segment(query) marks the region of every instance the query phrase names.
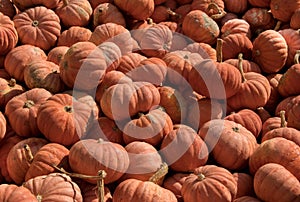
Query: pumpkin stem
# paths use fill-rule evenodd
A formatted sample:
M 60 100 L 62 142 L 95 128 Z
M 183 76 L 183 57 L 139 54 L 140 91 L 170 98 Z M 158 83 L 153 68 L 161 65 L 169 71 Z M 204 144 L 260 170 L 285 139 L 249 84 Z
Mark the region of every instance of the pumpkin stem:
M 212 9 L 215 11 L 217 11 L 217 13 L 210 16 L 212 19 L 216 20 L 224 17 L 227 13 L 215 3 L 210 3 L 208 6 L 208 11 Z
M 149 181 L 154 183 L 157 184 L 161 181 L 159 180 L 162 180 L 168 172 L 168 165 L 164 162 L 158 170 L 154 175 L 149 178 Z
M 43 197 L 41 196 L 43 195 L 38 194 L 36 197 L 36 198 L 38 202 L 42 202 Z
M 71 113 L 73 112 L 73 107 L 71 106 L 65 106 L 64 109 L 66 112 Z
M 219 39 L 218 37 L 216 46 L 217 58 L 217 62 L 221 63 L 223 59 L 222 51 L 223 41 L 220 37 Z
M 282 22 L 281 21 L 277 21 L 277 22 L 275 26 L 274 31 L 278 31 L 280 29 Z
M 33 163 L 32 162 L 34 158 L 31 150 L 29 145 L 27 144 L 25 144 L 23 148 L 24 148 L 26 157 L 26 159 L 29 163 Z
M 202 181 L 206 178 L 204 174 L 201 173 L 197 175 L 199 181 Z
M 154 23 L 152 18 L 147 18 L 146 21 L 148 25 L 152 25 Z
M 242 83 L 244 83 L 246 81 L 248 80 L 245 78 L 245 74 L 243 68 L 243 63 L 242 65 L 243 59 L 243 54 L 241 53 L 239 53 L 238 58 L 238 67 L 240 71 L 242 78 Z
M 285 112 L 286 111 L 282 110 L 280 112 L 281 123 L 281 127 L 286 127 L 287 125 L 286 126 Z
M 36 104 L 31 100 L 28 100 L 24 103 L 23 108 L 30 108 Z
M 182 16 L 173 11 L 169 8 L 167 8 L 167 13 L 171 16 L 177 17 L 176 18 L 176 19 L 180 19 Z
M 232 127 L 232 130 L 235 132 L 239 132 L 239 127 L 235 126 L 236 127 Z
M 104 202 L 104 197 L 105 193 L 104 188 L 104 178 L 106 177 L 107 173 L 103 170 L 99 170 L 98 173 L 99 179 L 97 180 L 98 194 L 98 202 Z
M 8 86 L 10 87 L 14 87 L 16 84 L 16 80 L 13 78 L 11 78 L 8 82 Z
M 299 64 L 300 50 L 297 50 L 295 55 L 294 58 L 294 62 L 295 64 Z
M 35 27 L 37 27 L 39 25 L 39 21 L 35 20 L 32 22 L 32 26 Z

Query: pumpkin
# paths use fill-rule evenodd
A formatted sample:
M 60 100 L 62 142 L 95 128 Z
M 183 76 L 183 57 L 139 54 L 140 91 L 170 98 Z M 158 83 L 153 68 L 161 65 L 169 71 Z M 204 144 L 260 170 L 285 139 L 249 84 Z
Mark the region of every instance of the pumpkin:
M 12 1 L 16 7 L 22 11 L 26 10 L 24 9 L 32 8 L 37 6 L 41 6 L 41 5 L 47 8 L 52 9 L 56 8 L 58 6 L 59 0 L 48 1 L 46 0 L 12 0 Z
M 225 201 L 228 202 L 233 201 L 236 195 L 237 191 L 237 184 L 233 176 L 229 171 L 224 168 L 213 165 L 206 165 L 195 169 L 193 173 L 187 176 L 182 186 L 181 193 L 183 197 L 184 201 L 195 202 L 200 200 L 204 202 L 214 201 L 217 202 Z
M 0 45 L 1 43 L 0 50 L 0 55 L 5 55 L 15 47 L 18 41 L 18 35 L 17 31 L 14 26 L 15 25 L 13 21 L 7 16 L 0 12 Z
M 286 123 L 285 118 L 283 122 L 282 118 L 275 116 L 277 117 L 270 117 L 266 119 L 262 126 L 262 132 L 261 134 L 263 138 L 265 134 L 274 129 L 279 128 L 282 126 L 286 126 L 287 122 Z
M 173 192 L 176 196 L 178 200 L 179 201 L 183 201 L 181 193 L 182 186 L 185 180 L 189 174 L 187 173 L 176 173 L 166 178 L 163 183 L 163 187 Z
M 20 141 L 11 148 L 8 154 L 7 159 L 7 167 L 8 173 L 12 180 L 18 185 L 22 184 L 24 182 L 26 174 L 29 168 L 34 155 L 37 153 L 40 148 L 48 143 L 46 139 L 33 137 L 32 138 L 28 138 L 21 141 Z M 28 150 L 28 147 L 30 147 L 30 150 Z
M 196 53 L 200 54 L 203 59 L 209 59 L 217 61 L 216 54 L 216 50 L 213 48 L 208 44 L 204 43 L 199 43 L 195 42 L 187 45 L 183 50 L 190 51 L 192 53 Z
M 224 118 L 226 120 L 234 121 L 235 122 L 240 124 L 250 131 L 255 137 L 258 137 L 262 129 L 262 122 L 260 118 L 253 110 L 247 109 L 243 109 L 235 113 L 234 112 Z
M 266 110 L 270 111 L 271 112 L 275 111 L 276 108 L 282 97 L 278 91 L 278 86 L 280 78 L 281 80 L 282 74 L 274 73 L 276 74 L 270 74 L 265 77 L 269 80 L 269 81 L 271 88 L 271 93 L 269 98 L 265 106 L 264 106 Z
M 99 194 L 98 190 L 99 186 L 95 186 L 94 184 L 88 183 L 82 180 L 80 182 L 76 181 L 76 182 L 80 188 L 83 199 L 83 202 L 98 202 L 100 197 Z M 110 191 L 108 187 L 106 185 L 104 188 L 104 202 L 111 202 L 112 200 L 112 196 Z
M 56 166 L 60 168 L 62 167 L 65 169 L 69 169 L 68 160 L 69 150 L 65 147 L 59 144 L 55 143 L 50 143 L 41 147 L 34 156 L 32 160 L 29 168 L 25 176 L 25 181 L 29 181 L 28 180 L 38 176 L 46 175 L 57 171 L 55 169 L 53 166 Z M 30 147 L 27 148 L 30 150 Z
M 243 169 L 247 167 L 249 159 L 252 155 L 258 145 L 255 136 L 248 130 L 243 126 L 233 121 L 227 120 L 214 119 L 205 123 L 200 129 L 198 133 L 208 146 L 209 150 L 212 151 L 212 156 L 219 164 L 228 169 L 235 170 Z M 230 158 L 227 157 L 230 156 Z
M 71 95 L 63 93 L 59 94 L 56 94 L 50 97 L 39 107 L 37 115 L 37 126 L 44 136 L 52 142 L 61 144 L 65 146 L 69 146 L 80 140 L 85 134 L 89 123 L 89 119 L 92 115 L 92 109 L 90 106 L 75 99 Z
M 173 35 L 172 31 L 166 26 L 161 24 L 151 26 L 147 29 L 146 29 L 140 42 L 138 40 L 142 53 L 148 57 L 156 57 L 161 58 L 165 56 L 170 51 L 172 43 Z M 136 30 L 137 32 L 140 30 Z
M 16 13 L 16 9 L 12 1 L 10 0 L 1 0 L 0 3 L 0 12 L 5 15 L 12 19 Z
M 237 198 L 232 202 L 260 202 L 262 201 L 258 199 L 250 196 L 243 196 L 238 198 Z
M 241 60 L 242 64 L 241 63 L 244 73 L 251 72 L 261 73 L 261 70 L 259 66 L 254 62 L 250 60 L 243 59 L 243 57 L 242 57 L 239 59 L 237 58 L 225 60 L 225 61 L 223 62 L 228 63 L 234 66 L 239 69 L 239 60 Z
M 6 131 L 6 126 L 7 122 L 5 117 L 1 111 L 0 112 L 0 143 L 1 141 L 5 137 Z
M 154 10 L 154 5 L 155 7 L 154 0 L 114 0 L 114 4 L 123 11 L 137 20 L 145 20 L 151 16 Z
M 282 69 L 287 59 L 288 53 L 288 49 L 287 44 L 284 38 L 277 32 L 273 30 L 268 30 L 263 32 L 254 40 L 253 45 L 252 55 L 254 62 L 256 62 L 261 68 L 263 72 L 268 73 L 275 73 Z
M 146 30 L 152 26 L 156 25 L 151 18 L 147 18 L 147 20 L 140 21 L 136 21 L 130 25 L 131 34 L 134 39 L 139 43 L 141 41 Z
M 191 4 L 191 9 L 194 10 L 200 10 L 204 12 L 209 16 L 213 18 L 218 19 L 222 17 L 222 16 L 226 14 L 226 12 L 224 12 L 224 1 L 222 0 L 193 0 Z
M 15 79 L 5 80 L 7 79 L 0 78 L 0 98 L 0 107 L 3 111 L 4 110 L 7 103 L 10 100 L 14 97 L 18 95 L 23 93 L 25 90 L 21 85 L 17 84 Z
M 114 23 L 126 27 L 126 22 L 124 17 L 122 13 L 114 4 L 110 3 L 100 3 L 95 9 L 94 7 L 93 16 L 93 26 L 96 27 L 101 24 L 110 23 Z
M 8 53 L 5 59 L 4 63 L 4 67 L 5 69 L 9 74 L 11 76 L 15 79 L 22 82 L 24 81 L 24 70 L 26 66 L 34 60 L 37 59 L 42 59 L 46 61 L 47 57 L 44 51 L 38 47 L 30 45 L 21 45 L 17 47 L 16 47 Z
M 278 201 L 285 202 L 296 201 L 300 200 L 300 184 L 297 178 L 283 166 L 275 163 L 269 163 L 264 165 L 258 169 L 254 177 L 254 189 L 257 196 L 264 201 L 269 202 L 274 202 Z M 272 183 L 272 186 L 269 184 Z
M 27 181 L 22 185 L 29 190 L 35 195 L 37 199 L 41 201 L 42 200 L 46 201 L 49 200 L 55 200 L 58 202 L 71 202 L 76 201 L 81 202 L 83 201 L 80 189 L 76 183 L 74 183 L 70 177 L 64 174 L 56 173 L 52 173 L 48 175 L 44 175 L 33 178 Z
M 245 196 L 252 196 L 254 195 L 253 182 L 253 177 L 246 173 L 236 172 L 232 174 L 237 183 L 237 191 L 236 198 L 242 197 Z
M 57 47 L 56 47 L 52 49 L 48 52 L 47 60 L 56 64 L 59 65 L 64 55 L 67 51 L 70 48 L 66 46 L 59 46 Z
M 137 179 L 143 181 L 147 181 L 155 174 L 157 170 L 159 170 L 161 165 L 163 164 L 162 159 L 157 150 L 151 145 L 145 142 L 135 141 L 126 145 L 125 148 L 128 153 L 129 159 L 129 166 L 126 172 L 122 177 L 122 181 L 128 179 Z
M 55 45 L 57 40 L 60 35 L 61 28 L 60 24 L 60 20 L 58 16 L 52 10 L 42 6 L 31 8 L 23 12 L 16 15 L 13 20 L 21 42 L 23 44 L 28 44 L 33 45 L 39 47 L 44 50 L 48 50 Z
M 293 127 L 297 129 L 298 130 L 300 130 L 299 112 L 300 110 L 300 96 L 296 96 L 292 101 L 290 110 L 288 110 L 286 111 L 287 117 L 287 122 L 288 120 L 287 126 L 289 127 Z
M 282 137 L 276 137 L 269 140 L 262 142 L 257 148 L 251 156 L 249 160 L 249 168 L 251 174 L 255 174 L 259 168 L 266 164 L 271 163 L 275 163 L 279 164 L 283 166 L 290 172 L 299 180 L 300 176 L 299 168 L 300 160 L 299 153 L 300 147 L 295 143 Z
M 84 27 L 84 26 L 88 25 L 90 19 L 92 14 L 93 10 L 89 1 L 83 0 L 63 0 L 61 1 L 60 1 L 56 9 L 55 8 L 55 13 L 58 15 L 61 20 L 62 24 L 66 27 L 76 26 L 80 26 Z
M 299 63 L 295 63 L 297 64 L 291 66 L 282 76 L 279 80 L 278 85 L 278 91 L 283 97 L 287 97 L 300 94 L 300 87 L 299 89 L 297 85 L 293 85 L 299 80 L 300 76 L 300 67 Z M 300 54 L 300 51 L 299 52 Z
M 159 6 L 155 6 L 154 10 L 151 16 L 149 17 L 154 21 L 152 22 L 158 23 L 162 22 L 167 21 L 172 17 L 170 16 L 176 16 L 177 14 L 169 8 L 164 5 L 157 5 Z
M 211 45 L 215 43 L 218 36 L 220 32 L 219 28 L 216 22 L 212 19 L 204 12 L 200 10 L 191 10 L 185 17 L 182 23 L 182 29 L 184 34 L 188 37 L 197 42 L 201 42 L 210 44 Z M 200 35 L 196 33 L 198 33 L 203 33 Z M 192 2 L 196 2 L 198 1 L 194 1 Z
M 123 145 L 124 143 L 123 138 L 123 134 L 114 121 L 106 117 L 99 117 L 98 119 L 91 124 L 91 126 L 87 132 L 86 136 L 82 139 L 96 139 L 96 140 L 100 138 L 106 141 L 111 141 L 109 142 L 117 143 Z
M 18 135 L 25 137 L 31 137 L 40 135 L 40 131 L 37 125 L 37 117 L 38 109 L 42 103 L 46 101 L 46 100 L 53 95 L 48 91 L 44 89 L 40 88 L 34 88 L 23 93 L 11 99 L 7 104 L 5 108 L 5 113 L 10 123 L 11 127 L 15 130 Z
M 159 145 L 164 137 L 172 130 L 173 126 L 172 120 L 171 119 L 168 114 L 163 111 L 163 109 L 157 108 L 159 109 L 150 110 L 148 114 L 139 113 L 137 119 L 133 119 L 127 123 L 125 125 L 123 129 L 123 139 L 126 145 L 134 141 L 143 141 L 152 145 L 155 146 Z
M 224 2 L 226 10 L 227 11 L 234 13 L 240 14 L 245 12 L 247 10 L 248 6 L 248 0 L 239 1 L 237 0 L 234 1 L 230 0 L 224 0 Z
M 12 202 L 16 201 L 29 202 L 36 202 L 38 201 L 34 195 L 29 190 L 22 186 L 18 186 L 13 184 L 1 184 L 0 187 L 0 200 L 4 202 Z
M 290 26 L 291 28 L 296 30 L 299 29 L 300 29 L 299 18 L 300 20 L 300 8 L 296 9 L 291 18 L 290 22 Z
M 267 119 L 271 118 L 271 116 L 269 112 L 263 107 L 258 107 L 255 111 L 259 116 L 263 124 L 265 123 Z
M 221 38 L 225 39 L 228 35 L 233 34 L 247 34 L 245 35 L 249 38 L 251 38 L 251 35 L 250 24 L 246 21 L 242 19 L 232 19 L 227 21 L 222 25 L 221 30 L 221 34 L 222 32 Z
M 128 74 L 126 73 L 130 72 L 138 66 L 142 60 L 146 59 L 146 57 L 138 53 L 130 52 L 132 53 L 128 53 L 119 58 L 119 63 L 116 69 L 116 70 L 121 72 L 125 74 Z
M 289 22 L 291 18 L 291 17 L 296 9 L 300 8 L 300 1 L 296 0 L 288 0 L 284 2 L 279 0 L 271 0 L 270 2 L 270 6 L 273 17 L 283 22 Z
M 96 140 L 90 139 L 81 140 L 76 143 L 71 147 L 69 157 L 69 163 L 73 171 L 82 174 L 95 176 L 99 170 L 104 170 L 107 174 L 103 182 L 106 184 L 119 180 L 129 167 L 129 157 L 127 152 L 124 147 L 116 143 L 104 141 L 100 139 Z M 84 179 L 87 181 L 94 184 L 97 182 L 92 179 Z
M 165 3 L 167 1 L 165 0 L 154 0 L 155 5 L 159 5 Z
M 57 44 L 57 46 L 67 46 L 69 47 L 78 42 L 87 41 L 89 40 L 93 32 L 86 28 L 78 26 L 73 26 L 68 29 L 62 32 L 58 39 Z
M 128 120 L 132 116 L 136 115 L 139 112 L 146 112 L 150 110 L 154 106 L 158 105 L 160 101 L 160 95 L 158 89 L 154 85 L 147 82 L 134 82 L 130 83 L 121 83 L 110 87 L 104 92 L 100 101 L 100 105 L 103 112 L 108 118 L 118 121 Z
M 60 92 L 64 90 L 65 86 L 63 82 L 60 77 L 59 70 L 59 66 L 51 62 L 42 60 L 35 60 L 26 67 L 24 71 L 24 80 L 27 87 L 31 89 L 36 88 L 43 88 L 47 90 L 52 93 L 56 93 Z
M 172 131 L 165 136 L 162 142 L 160 151 L 163 157 L 166 161 L 172 170 L 179 172 L 190 172 L 197 168 L 197 167 L 205 165 L 208 159 L 208 150 L 206 145 L 204 142 L 197 134 L 193 129 L 188 126 L 180 124 L 176 126 Z
M 275 115 L 280 115 L 280 111 L 284 110 L 286 113 L 287 115 L 289 111 L 295 102 L 296 101 L 297 103 L 297 101 L 300 97 L 296 96 L 290 96 L 286 98 L 285 98 L 280 101 L 276 107 L 275 111 Z
M 270 1 L 272 0 L 248 0 L 251 6 L 252 5 L 253 7 L 257 7 L 268 8 L 270 5 Z

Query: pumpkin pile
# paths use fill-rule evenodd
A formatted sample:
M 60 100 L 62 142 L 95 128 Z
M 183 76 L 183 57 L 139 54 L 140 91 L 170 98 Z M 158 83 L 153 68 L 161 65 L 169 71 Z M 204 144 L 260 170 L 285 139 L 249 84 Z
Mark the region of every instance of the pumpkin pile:
M 193 202 L 300 202 L 300 84 L 300 0 L 65 0 L 0 0 L 0 202 L 20 201 L 87 202 L 142 202 L 174 202 L 178 201 Z

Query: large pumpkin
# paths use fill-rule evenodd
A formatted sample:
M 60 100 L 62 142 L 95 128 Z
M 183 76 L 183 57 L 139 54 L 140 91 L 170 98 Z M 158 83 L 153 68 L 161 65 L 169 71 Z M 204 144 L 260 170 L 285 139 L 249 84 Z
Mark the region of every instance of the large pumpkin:
M 60 21 L 59 17 L 52 10 L 42 6 L 31 8 L 23 12 L 16 15 L 13 20 L 21 42 L 23 44 L 28 44 L 33 45 L 39 47 L 44 50 L 48 50 L 55 45 L 58 38 L 61 30 Z
M 7 202 L 13 202 L 17 201 L 28 202 L 38 202 L 38 201 L 35 196 L 31 193 L 31 191 L 22 186 L 18 186 L 13 184 L 1 184 L 0 187 L 0 201 Z
M 14 26 L 14 22 L 7 16 L 0 12 L 0 45 L 1 43 L 0 50 L 0 55 L 5 55 L 11 50 L 15 47 L 18 41 L 18 34 Z

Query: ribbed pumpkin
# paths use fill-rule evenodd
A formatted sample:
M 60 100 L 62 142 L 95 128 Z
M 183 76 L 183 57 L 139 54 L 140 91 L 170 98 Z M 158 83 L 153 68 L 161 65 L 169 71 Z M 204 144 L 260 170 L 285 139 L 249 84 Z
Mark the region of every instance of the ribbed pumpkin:
M 183 33 L 194 41 L 199 42 L 207 43 L 211 45 L 215 43 L 218 36 L 220 32 L 219 28 L 216 22 L 212 19 L 204 12 L 200 10 L 193 10 L 186 15 L 183 21 L 182 26 Z M 203 33 L 200 35 L 196 33 L 198 33 Z
M 38 201 L 35 196 L 31 193 L 31 191 L 26 188 L 22 186 L 18 186 L 13 184 L 1 184 L 0 187 L 0 201 L 7 202 L 13 202 L 17 201 L 28 202 L 38 202 Z
M 277 106 L 275 110 L 275 115 L 279 116 L 280 115 L 280 111 L 285 111 L 286 116 L 289 112 L 291 108 L 295 103 L 295 100 L 297 103 L 297 101 L 300 97 L 298 96 L 289 96 L 289 97 L 282 99 Z
M 277 32 L 273 30 L 268 30 L 263 32 L 254 40 L 253 44 L 253 48 L 252 55 L 254 62 L 256 62 L 261 68 L 263 72 L 268 73 L 275 73 L 282 69 L 287 59 L 288 53 L 288 47 L 286 42 L 284 38 Z
M 172 131 L 165 136 L 162 142 L 160 151 L 163 157 L 173 170 L 179 172 L 190 172 L 197 168 L 197 167 L 205 165 L 208 159 L 208 151 L 207 147 L 205 143 L 197 134 L 193 129 L 185 125 L 176 125 Z
M 293 127 L 297 129 L 298 130 L 300 130 L 300 118 L 299 120 L 300 113 L 299 115 L 300 107 L 300 97 L 299 95 L 297 96 L 291 100 L 291 105 L 290 109 L 286 111 L 287 119 L 288 123 L 287 124 L 288 127 Z
M 76 183 L 72 181 L 72 179 L 68 176 L 64 174 L 58 173 L 52 173 L 48 175 L 44 175 L 33 178 L 27 181 L 23 184 L 23 186 L 30 190 L 36 197 L 39 201 L 55 200 L 58 202 L 72 202 L 76 201 L 81 202 L 83 201 L 80 189 Z
M 18 41 L 18 35 L 17 31 L 14 26 L 14 22 L 7 16 L 0 12 L 0 45 L 1 43 L 0 50 L 0 55 L 5 55 L 11 50 L 15 47 Z
M 37 115 L 37 125 L 39 129 L 43 134 L 46 138 L 55 143 L 59 143 L 66 146 L 69 146 L 80 140 L 81 137 L 85 135 L 88 126 L 89 120 L 92 115 L 92 110 L 90 106 L 75 99 L 71 95 L 67 94 L 55 94 L 49 98 L 39 107 Z
M 34 6 L 39 6 L 41 5 L 50 9 L 52 9 L 56 8 L 59 2 L 59 0 L 48 1 L 46 0 L 12 0 L 12 1 L 16 7 L 22 11 L 26 9 L 36 7 Z
M 99 186 L 98 186 L 94 184 L 88 183 L 82 180 L 76 180 L 75 182 L 77 183 L 80 188 L 83 199 L 83 202 L 97 202 L 100 200 L 101 196 L 99 196 L 99 188 L 101 189 L 101 185 Z M 104 201 L 102 202 L 111 202 L 112 200 L 112 196 L 110 191 L 108 187 L 106 186 L 104 186 L 104 192 L 103 197 L 104 195 Z
M 16 15 L 13 20 L 21 42 L 23 44 L 28 44 L 33 45 L 39 47 L 44 50 L 48 50 L 55 45 L 57 40 L 60 35 L 61 28 L 60 24 L 60 20 L 58 16 L 52 10 L 42 6 L 31 8 L 23 12 Z
M 59 46 L 57 47 L 56 47 L 52 49 L 48 52 L 47 60 L 56 64 L 59 65 L 64 55 L 67 51 L 70 48 L 66 46 Z
M 244 196 L 254 196 L 253 181 L 253 176 L 252 176 L 249 174 L 240 172 L 236 172 L 232 174 L 237 183 L 237 191 L 236 198 L 238 198 Z
M 5 56 L 4 67 L 5 69 L 9 74 L 11 76 L 15 79 L 22 82 L 24 81 L 24 70 L 26 66 L 34 60 L 37 59 L 42 59 L 46 61 L 47 57 L 44 51 L 38 47 L 30 45 L 21 45 L 16 47 L 8 53 L 6 57 Z
M 19 185 L 23 183 L 25 179 L 26 174 L 30 166 L 31 161 L 33 156 L 37 153 L 40 148 L 48 143 L 46 139 L 40 138 L 28 138 L 21 141 L 20 141 L 11 148 L 8 154 L 7 159 L 7 165 L 8 173 L 11 178 L 15 183 Z M 32 149 L 28 150 L 28 146 Z
M 63 25 L 67 27 L 76 26 L 80 26 L 84 27 L 88 24 L 92 14 L 93 10 L 89 2 L 90 1 L 82 0 L 63 0 L 61 1 L 60 1 L 56 9 L 55 8 L 55 12 L 59 17 Z
M 250 60 L 243 59 L 243 57 L 241 57 L 240 60 L 242 60 L 242 65 L 244 73 L 251 72 L 261 73 L 261 70 L 259 66 L 254 62 Z M 237 58 L 235 59 L 230 59 L 223 61 L 226 63 L 228 63 L 234 66 L 239 69 L 239 59 Z
M 94 7 L 93 16 L 93 26 L 95 27 L 101 24 L 110 23 L 108 22 L 113 23 L 121 25 L 124 27 L 126 27 L 126 22 L 124 17 L 122 13 L 114 4 L 110 3 L 100 3 L 95 9 Z
M 295 201 L 295 202 L 300 200 L 300 184 L 297 178 L 283 166 L 275 163 L 269 163 L 259 168 L 256 173 L 254 177 L 254 186 L 255 192 L 258 197 L 264 201 L 269 202 L 288 202 Z M 269 186 L 271 182 L 272 186 Z
M 248 0 L 251 6 L 252 5 L 253 7 L 257 7 L 268 8 L 270 4 L 270 2 L 271 0 Z
M 69 163 L 73 171 L 82 174 L 96 176 L 99 170 L 104 170 L 107 174 L 104 180 L 105 184 L 111 183 L 121 178 L 128 168 L 129 164 L 129 159 L 128 154 L 124 147 L 116 143 L 109 142 L 101 140 L 85 139 L 87 140 L 81 140 L 76 143 L 71 147 L 69 157 Z M 89 182 L 95 184 L 97 180 L 89 179 L 85 180 Z
M 34 88 L 23 93 L 11 99 L 7 104 L 5 108 L 5 115 L 7 116 L 11 126 L 16 132 L 19 136 L 27 137 L 40 136 L 40 131 L 37 125 L 37 119 L 38 109 L 42 103 L 46 101 L 46 100 L 53 95 L 48 91 L 44 89 L 40 88 Z
M 275 110 L 279 102 L 281 101 L 282 97 L 278 91 L 278 86 L 280 78 L 281 80 L 282 74 L 276 73 L 274 74 L 270 74 L 265 77 L 269 80 L 269 81 L 271 89 L 271 93 L 269 98 L 268 101 L 264 107 L 267 110 L 271 112 Z
M 204 43 L 200 43 L 194 42 L 195 43 L 191 43 L 184 48 L 183 50 L 186 50 L 191 52 L 192 53 L 196 53 L 200 54 L 203 59 L 211 59 L 216 61 L 216 50 L 213 48 L 208 44 Z
M 114 0 L 114 4 L 123 11 L 137 20 L 145 20 L 151 16 L 154 10 L 154 5 L 155 7 L 154 0 Z
M 226 10 L 227 11 L 234 13 L 241 14 L 239 13 L 243 13 L 247 10 L 248 6 L 248 0 L 238 1 L 240 0 L 224 0 L 224 2 Z
M 258 145 L 255 136 L 251 132 L 241 125 L 232 121 L 226 120 L 221 120 L 215 119 L 205 123 L 200 129 L 198 133 L 208 146 L 209 150 L 212 151 L 212 155 L 215 160 L 221 165 L 226 168 L 233 170 L 245 169 L 248 165 L 248 161 Z
M 142 60 L 146 59 L 146 57 L 138 53 L 131 52 L 133 53 L 128 53 L 124 55 L 123 54 L 121 58 L 119 58 L 119 63 L 116 69 L 116 70 L 121 72 L 125 74 L 132 71 L 134 69 L 135 69 Z
M 212 18 L 218 19 L 222 17 L 222 16 L 226 14 L 226 12 L 224 12 L 224 1 L 222 0 L 193 0 L 191 4 L 191 9 L 194 10 L 200 10 L 204 12 L 209 16 L 214 17 Z
M 250 26 L 248 22 L 242 19 L 231 19 L 233 20 L 229 20 L 222 25 L 221 30 L 222 35 L 220 36 L 224 39 L 227 36 L 231 34 L 246 34 L 247 36 L 247 37 L 251 38 L 251 33 Z
M 24 87 L 18 84 L 17 84 L 15 79 L 5 80 L 7 79 L 0 78 L 0 108 L 3 110 L 5 110 L 5 107 L 8 101 L 12 99 L 13 97 L 18 95 L 24 92 L 25 91 Z
M 57 46 L 67 46 L 69 47 L 78 42 L 88 41 L 90 38 L 92 34 L 92 31 L 86 28 L 78 26 L 73 26 L 68 29 L 62 32 L 58 39 L 57 44 Z
M 179 201 L 183 201 L 181 193 L 182 185 L 184 182 L 186 178 L 189 174 L 187 173 L 176 173 L 168 177 L 164 180 L 163 187 L 173 192 Z
M 212 202 L 210 201 L 219 202 L 228 202 L 233 201 L 236 195 L 237 191 L 237 184 L 233 176 L 229 171 L 224 168 L 213 165 L 205 165 L 194 170 L 194 172 L 187 177 L 183 183 L 181 193 L 183 197 L 184 201 L 194 202 L 198 202 L 200 200 L 203 202 Z
M 296 9 L 291 18 L 290 22 L 290 26 L 291 28 L 296 30 L 299 29 L 300 29 L 300 22 L 299 24 L 300 18 L 300 8 L 299 8 L 297 9 Z
M 288 0 L 284 1 L 278 0 L 271 0 L 270 2 L 270 6 L 272 14 L 275 18 L 283 22 L 287 22 L 290 21 L 291 17 L 296 9 L 300 8 L 300 1 L 298 0 Z

